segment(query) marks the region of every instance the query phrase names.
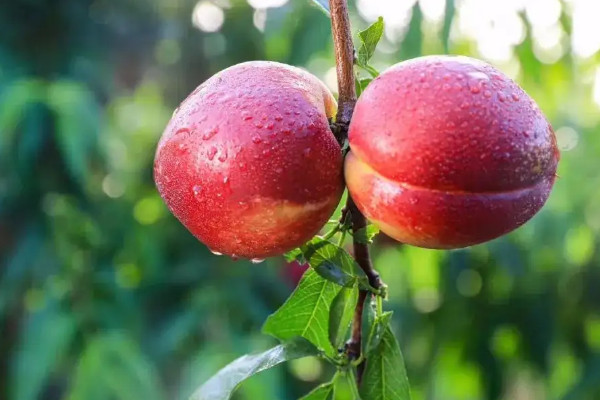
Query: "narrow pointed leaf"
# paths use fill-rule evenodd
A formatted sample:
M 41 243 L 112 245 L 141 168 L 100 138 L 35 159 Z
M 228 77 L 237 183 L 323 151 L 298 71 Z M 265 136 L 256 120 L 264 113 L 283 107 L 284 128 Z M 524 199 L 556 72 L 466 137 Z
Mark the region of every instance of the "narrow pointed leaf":
M 361 243 L 365 244 L 369 244 L 373 242 L 373 238 L 378 234 L 379 234 L 380 230 L 376 225 L 370 224 L 363 228 L 362 228 L 355 232 L 353 234 L 354 239 Z
M 314 389 L 309 393 L 298 400 L 331 400 L 333 393 L 333 383 L 330 382 L 319 386 Z
M 339 285 L 347 287 L 352 287 L 357 280 L 361 288 L 365 289 L 369 289 L 368 280 L 365 274 L 352 257 L 342 248 L 326 240 L 316 237 L 302 247 L 305 259 L 316 272 L 324 278 Z
M 358 297 L 358 289 L 356 285 L 351 288 L 343 288 L 334 299 L 331 307 L 329 323 L 329 333 L 331 342 L 335 348 L 340 348 L 346 339 L 348 328 L 352 320 Z
M 377 349 L 381 341 L 383 336 L 389 325 L 393 312 L 389 311 L 384 313 L 380 316 L 375 318 L 371 327 L 367 341 L 366 348 L 367 357 L 372 352 Z
M 359 32 L 358 36 L 361 43 L 358 52 L 358 64 L 362 66 L 367 66 L 375 51 L 375 49 L 383 34 L 384 26 L 383 18 L 379 17 L 377 21 L 364 30 Z
M 304 340 L 296 340 L 288 343 L 279 345 L 262 353 L 253 355 L 245 355 L 237 359 L 222 369 L 197 390 L 191 397 L 190 400 L 228 400 L 243 381 L 260 372 L 273 367 L 283 362 L 290 360 L 318 354 L 316 348 Z
M 410 400 L 410 395 L 409 384 L 402 354 L 398 343 L 391 329 L 388 325 L 383 333 L 379 344 L 373 352 L 368 356 L 360 390 L 361 400 Z
M 330 11 L 329 4 L 328 0 L 312 0 L 313 4 L 316 4 L 320 10 L 321 9 L 326 15 L 330 16 Z
M 303 337 L 328 354 L 333 356 L 334 350 L 329 340 L 329 316 L 331 303 L 342 287 L 323 278 L 312 270 L 307 270 L 296 289 L 280 309 L 268 317 L 263 327 L 263 332 L 271 335 L 282 340 L 286 340 L 298 337 Z

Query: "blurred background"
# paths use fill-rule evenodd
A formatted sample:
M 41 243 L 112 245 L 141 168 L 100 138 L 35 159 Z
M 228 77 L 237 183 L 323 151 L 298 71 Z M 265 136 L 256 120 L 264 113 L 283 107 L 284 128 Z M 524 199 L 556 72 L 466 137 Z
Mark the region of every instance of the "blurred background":
M 0 4 L 0 400 L 169 400 L 186 399 L 198 385 L 235 357 L 268 348 L 276 342 L 260 333 L 261 324 L 290 294 L 303 269 L 277 258 L 255 265 L 212 255 L 170 215 L 156 192 L 152 178 L 152 162 L 157 142 L 174 108 L 194 88 L 218 70 L 246 60 L 269 59 L 304 67 L 324 80 L 335 91 L 335 76 L 329 19 L 307 0 L 12 0 Z M 403 348 L 415 400 L 537 399 L 600 400 L 600 61 L 600 3 L 596 0 L 351 0 L 351 19 L 355 33 L 382 15 L 386 23 L 385 36 L 372 61 L 381 70 L 401 60 L 426 54 L 443 53 L 470 55 L 487 60 L 518 81 L 533 96 L 554 125 L 562 154 L 558 179 L 548 204 L 531 222 L 504 238 L 465 250 L 444 252 L 402 246 L 379 236 L 373 251 L 375 265 L 391 289 L 386 308 L 396 311 L 393 320 Z M 234 397 L 238 400 L 294 400 L 333 373 L 316 359 L 298 360 L 250 379 Z

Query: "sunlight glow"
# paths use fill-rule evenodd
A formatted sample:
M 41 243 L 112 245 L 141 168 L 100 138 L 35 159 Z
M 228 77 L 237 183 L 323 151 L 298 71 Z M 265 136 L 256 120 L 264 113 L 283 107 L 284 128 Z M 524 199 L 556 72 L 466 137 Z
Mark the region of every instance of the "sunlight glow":
M 600 67 L 597 67 L 595 77 L 593 89 L 593 99 L 595 103 L 599 106 L 600 106 Z
M 419 0 L 419 5 L 425 19 L 434 22 L 440 22 L 444 19 L 445 11 L 446 0 Z
M 284 5 L 289 1 L 287 0 L 248 0 L 248 4 L 255 9 L 262 9 L 280 7 Z
M 388 40 L 396 43 L 400 42 L 407 30 L 412 14 L 412 8 L 417 0 L 358 0 L 357 3 L 358 12 L 363 18 L 369 22 L 375 22 L 379 16 L 385 17 L 385 35 Z
M 265 9 L 255 9 L 254 13 L 253 14 L 253 23 L 256 28 L 261 32 L 264 32 L 266 24 L 267 18 L 267 10 Z
M 225 17 L 222 8 L 208 1 L 203 0 L 198 2 L 194 8 L 192 15 L 192 22 L 195 27 L 205 32 L 216 32 L 220 29 L 224 22 Z
M 573 16 L 573 29 L 571 38 L 573 53 L 582 58 L 588 58 L 592 56 L 600 50 L 600 23 L 598 23 L 598 17 L 600 14 L 600 1 L 596 0 L 572 0 Z
M 475 41 L 479 52 L 483 57 L 491 61 L 506 62 L 512 57 L 514 46 L 519 45 L 525 38 L 526 33 L 524 23 L 518 13 L 523 9 L 523 2 L 519 0 L 509 0 L 501 2 L 493 0 L 462 0 L 457 5 L 458 21 L 457 25 L 459 37 L 466 37 Z

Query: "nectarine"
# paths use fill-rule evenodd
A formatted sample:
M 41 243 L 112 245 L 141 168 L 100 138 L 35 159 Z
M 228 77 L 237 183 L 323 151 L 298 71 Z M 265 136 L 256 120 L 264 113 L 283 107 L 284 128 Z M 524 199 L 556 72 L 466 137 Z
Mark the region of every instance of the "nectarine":
M 404 243 L 429 248 L 459 248 L 490 240 L 517 228 L 538 212 L 547 199 L 554 183 L 559 154 L 552 128 L 536 104 L 516 83 L 490 65 L 467 57 L 429 56 L 400 63 L 385 71 L 368 86 L 357 103 L 349 129 L 350 152 L 345 163 L 345 177 L 351 195 L 360 210 L 387 234 Z
M 240 257 L 259 259 L 283 253 L 306 242 L 324 225 L 339 202 L 343 189 L 341 149 L 330 129 L 328 119 L 336 110 L 335 100 L 324 84 L 315 77 L 301 69 L 274 62 L 253 61 L 235 65 L 218 73 L 199 86 L 177 109 L 162 136 L 155 156 L 154 175 L 158 190 L 169 208 L 187 229 L 214 252 Z

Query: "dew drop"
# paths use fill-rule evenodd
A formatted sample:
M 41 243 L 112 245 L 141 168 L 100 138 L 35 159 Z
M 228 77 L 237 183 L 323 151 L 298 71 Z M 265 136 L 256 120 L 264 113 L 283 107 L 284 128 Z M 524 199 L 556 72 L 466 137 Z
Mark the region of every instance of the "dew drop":
M 269 130 L 273 130 L 274 126 L 274 123 L 273 122 L 269 122 L 268 124 L 267 122 L 266 128 Z
M 223 150 L 219 156 L 218 159 L 220 162 L 225 162 L 227 160 L 228 156 L 227 150 Z
M 250 260 L 252 264 L 258 264 L 263 262 L 265 260 L 263 259 L 258 258 L 254 258 Z
M 255 136 L 252 138 L 252 142 L 256 144 L 258 144 L 262 142 L 262 140 L 259 136 Z
M 219 131 L 218 127 L 213 127 L 204 133 L 202 137 L 203 140 L 208 140 L 215 136 L 218 132 Z
M 193 188 L 193 192 L 195 196 L 198 196 L 202 191 L 202 187 L 199 185 L 195 185 Z
M 207 156 L 209 160 L 213 160 L 217 152 L 217 148 L 214 146 L 212 146 L 208 151 Z
M 253 119 L 253 116 L 247 111 L 243 111 L 241 115 L 242 115 L 243 120 L 247 121 Z
M 229 182 L 229 177 L 227 176 L 226 175 L 223 179 L 223 183 L 226 184 L 230 183 Z
M 213 250 L 209 248 L 209 251 L 213 254 L 217 256 L 219 256 L 223 255 L 223 253 Z
M 483 97 L 490 98 L 492 95 L 491 91 L 487 90 L 485 90 L 483 94 L 485 96 Z
M 498 100 L 501 102 L 505 102 L 506 98 L 506 96 L 501 92 L 499 92 L 498 95 Z
M 258 129 L 263 128 L 264 125 L 260 122 L 257 122 L 253 125 L 255 125 L 255 127 L 260 128 Z
M 476 94 L 480 93 L 481 89 L 478 85 L 474 85 L 473 87 L 472 85 L 470 89 L 471 93 Z
M 279 116 L 275 116 L 274 119 L 275 121 L 279 121 L 278 122 L 283 120 L 283 117 L 278 115 Z

